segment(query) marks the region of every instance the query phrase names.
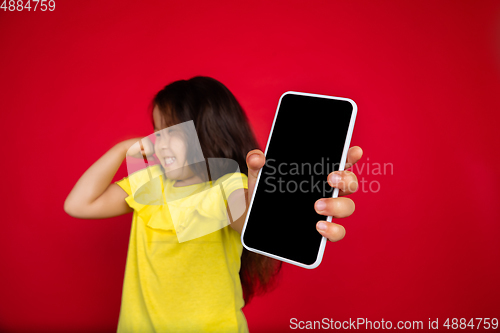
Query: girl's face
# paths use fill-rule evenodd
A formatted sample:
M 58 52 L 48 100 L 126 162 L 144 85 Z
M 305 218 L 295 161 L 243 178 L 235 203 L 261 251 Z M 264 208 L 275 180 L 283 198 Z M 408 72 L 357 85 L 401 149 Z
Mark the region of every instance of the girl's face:
M 194 176 L 194 174 L 188 165 L 187 156 L 187 148 L 184 137 L 184 133 L 177 126 L 173 126 L 163 129 L 160 111 L 156 105 L 153 111 L 155 137 L 155 153 L 164 169 L 167 178 L 182 181 L 188 180 Z

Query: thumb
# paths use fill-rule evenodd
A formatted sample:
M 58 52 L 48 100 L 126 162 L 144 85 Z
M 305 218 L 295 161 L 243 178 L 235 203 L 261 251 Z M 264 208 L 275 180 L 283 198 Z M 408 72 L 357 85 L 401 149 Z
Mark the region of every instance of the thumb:
M 252 197 L 259 172 L 265 163 L 265 156 L 263 152 L 259 149 L 254 149 L 248 153 L 246 159 L 248 170 L 248 201 L 250 201 Z

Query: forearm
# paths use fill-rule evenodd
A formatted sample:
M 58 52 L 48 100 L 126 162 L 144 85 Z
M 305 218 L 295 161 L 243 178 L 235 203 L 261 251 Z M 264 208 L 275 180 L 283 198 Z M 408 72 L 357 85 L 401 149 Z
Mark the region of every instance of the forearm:
M 125 158 L 128 148 L 138 139 L 131 139 L 119 143 L 114 146 L 95 162 L 79 179 L 69 194 L 65 202 L 65 206 L 80 205 L 88 205 L 95 201 L 106 189 L 110 184 L 114 176 Z

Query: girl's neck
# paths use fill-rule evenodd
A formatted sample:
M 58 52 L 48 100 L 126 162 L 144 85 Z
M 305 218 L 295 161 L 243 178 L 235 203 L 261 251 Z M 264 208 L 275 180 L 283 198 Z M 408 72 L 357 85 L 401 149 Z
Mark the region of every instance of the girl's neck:
M 195 176 L 182 180 L 177 180 L 173 185 L 173 187 L 180 187 L 192 185 L 202 183 L 203 181 L 199 176 L 195 175 Z

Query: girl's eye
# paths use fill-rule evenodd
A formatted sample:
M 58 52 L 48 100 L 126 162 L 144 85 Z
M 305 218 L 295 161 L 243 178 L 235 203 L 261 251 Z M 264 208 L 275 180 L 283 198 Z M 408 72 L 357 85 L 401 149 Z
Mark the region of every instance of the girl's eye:
M 155 133 L 155 136 L 158 137 L 161 135 L 159 133 Z

